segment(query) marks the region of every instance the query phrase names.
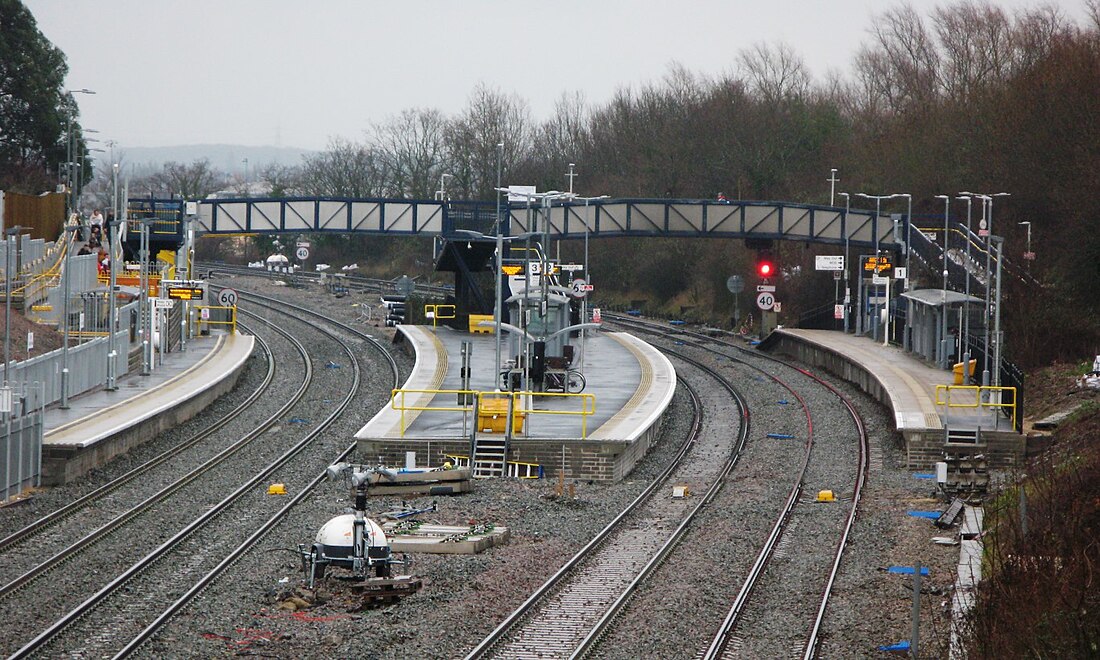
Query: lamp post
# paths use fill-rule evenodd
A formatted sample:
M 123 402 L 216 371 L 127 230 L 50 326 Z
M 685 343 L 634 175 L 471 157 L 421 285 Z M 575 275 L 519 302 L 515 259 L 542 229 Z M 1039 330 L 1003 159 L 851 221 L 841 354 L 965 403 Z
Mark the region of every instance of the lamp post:
M 609 197 L 608 195 L 599 195 L 601 196 L 577 198 L 585 201 L 585 218 L 584 222 L 585 226 L 584 245 L 584 271 L 587 285 L 592 285 L 592 277 L 589 268 L 589 248 L 590 218 L 589 213 L 590 201 L 605 199 Z M 580 367 L 584 366 L 586 336 L 586 329 L 581 328 L 581 346 Z M 587 295 L 582 301 L 582 316 L 583 322 L 587 322 Z
M 69 341 L 70 290 L 71 270 L 71 255 L 76 236 L 75 232 L 79 230 L 79 225 L 73 227 L 65 226 L 65 240 L 66 246 L 61 275 L 63 287 L 63 304 L 62 325 L 63 337 L 61 375 L 60 380 L 61 390 L 60 409 L 68 409 L 68 363 Z M 70 235 L 70 229 L 75 230 Z
M 948 251 L 949 213 L 950 195 L 936 195 L 935 198 L 945 200 L 944 223 L 944 243 L 942 259 L 943 263 L 942 275 L 943 279 L 942 289 L 943 293 L 941 329 L 939 362 L 941 367 L 946 369 L 948 364 L 948 323 L 947 318 L 948 310 L 947 297 L 949 272 L 948 267 Z
M 874 275 L 878 275 L 879 270 L 878 261 L 880 246 L 879 236 L 880 234 L 879 225 L 881 210 L 881 201 L 885 199 L 887 200 L 902 196 L 899 194 L 877 195 L 871 195 L 864 193 L 857 193 L 858 196 L 868 199 L 873 199 L 876 203 L 876 211 L 874 227 L 874 248 L 876 260 Z M 872 338 L 877 341 L 878 337 L 879 315 L 877 302 L 872 320 Z M 888 299 L 885 304 L 889 305 Z M 862 315 L 863 310 L 859 311 Z
M 498 390 L 500 385 L 501 357 L 502 290 L 503 284 L 502 261 L 503 239 L 503 225 L 501 213 L 501 190 L 502 166 L 504 143 L 497 143 L 497 184 L 495 192 L 496 200 L 496 222 L 495 295 L 495 310 L 494 315 L 496 326 L 494 330 L 495 334 L 495 366 L 494 377 Z
M 442 173 L 440 180 L 440 189 L 436 193 L 438 201 L 446 202 L 446 197 L 445 182 L 447 178 L 453 178 L 453 175 L 446 173 Z
M 12 240 L 18 236 L 23 227 L 17 225 L 5 230 L 5 305 L 6 309 L 4 355 L 5 360 L 4 369 L 4 381 L 6 386 L 9 379 L 10 355 L 10 341 L 11 297 L 12 292 L 11 285 L 11 271 L 10 267 L 11 255 L 10 249 Z
M 826 181 L 830 182 L 830 206 L 835 206 L 835 185 L 839 180 L 836 175 L 839 169 L 836 168 L 831 168 L 830 170 L 831 174 L 830 178 Z
M 994 341 L 998 346 L 998 359 L 995 364 L 994 385 L 999 384 L 1000 377 L 999 358 L 999 296 L 993 301 L 992 245 L 993 199 L 996 197 L 1009 196 L 1011 193 L 1004 192 L 989 194 L 983 194 L 963 191 L 960 195 L 972 196 L 983 200 L 983 217 L 979 226 L 986 238 L 986 266 L 985 270 L 986 284 L 984 351 L 982 385 L 986 386 L 990 385 L 990 344 L 989 321 L 992 314 L 995 319 Z
M 850 291 L 849 274 L 850 270 L 849 243 L 849 228 L 847 224 L 848 216 L 850 209 L 850 193 L 846 192 L 840 192 L 839 195 L 845 197 L 845 213 L 842 225 L 844 236 L 845 245 L 844 254 L 844 284 L 845 288 L 844 309 L 844 333 L 849 332 L 850 316 L 849 310 L 850 304 Z
M 969 368 L 970 357 L 969 346 L 969 315 L 971 252 L 971 221 L 972 197 L 966 196 L 959 196 L 956 200 L 965 201 L 967 205 L 966 222 L 966 251 L 965 262 L 966 266 L 965 289 L 965 297 L 963 305 L 963 322 L 961 332 L 961 346 L 964 377 L 964 383 L 969 384 L 970 373 Z

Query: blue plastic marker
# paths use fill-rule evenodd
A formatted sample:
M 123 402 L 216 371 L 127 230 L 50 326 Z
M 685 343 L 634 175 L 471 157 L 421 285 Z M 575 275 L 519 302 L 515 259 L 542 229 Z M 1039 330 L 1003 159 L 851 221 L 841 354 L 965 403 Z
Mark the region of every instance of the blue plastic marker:
M 910 566 L 892 566 L 887 569 L 888 573 L 907 575 L 912 575 L 914 571 L 914 567 Z M 921 576 L 929 576 L 929 571 L 928 567 L 921 567 Z
M 790 403 L 786 400 L 780 400 L 776 402 L 781 405 L 787 405 Z
M 794 436 L 790 434 L 772 433 L 768 433 L 767 436 L 768 438 L 781 439 L 790 439 L 794 437 Z
M 913 473 L 913 477 L 917 479 L 933 479 L 937 476 L 933 473 Z
M 938 519 L 942 514 L 938 512 L 932 511 L 908 511 L 907 513 L 909 516 L 932 519 Z

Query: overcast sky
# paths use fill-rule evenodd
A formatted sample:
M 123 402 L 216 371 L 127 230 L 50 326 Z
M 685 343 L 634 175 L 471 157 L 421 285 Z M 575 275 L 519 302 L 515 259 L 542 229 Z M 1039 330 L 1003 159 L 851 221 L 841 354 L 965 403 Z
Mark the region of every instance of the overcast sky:
M 581 91 L 591 105 L 605 102 L 618 87 L 635 87 L 661 79 L 673 61 L 700 75 L 715 76 L 734 69 L 737 52 L 756 43 L 787 44 L 803 56 L 818 80 L 830 69 L 847 74 L 858 46 L 867 41 L 873 17 L 896 3 L 885 0 L 564 0 L 537 3 L 514 0 L 416 1 L 320 0 L 24 0 L 38 21 L 40 31 L 66 54 L 70 69 L 67 87 L 93 89 L 97 95 L 77 95 L 84 125 L 124 148 L 214 143 L 323 149 L 332 136 L 361 140 L 367 127 L 407 108 L 438 108 L 451 117 L 461 111 L 477 83 L 527 99 L 536 120 L 548 119 L 561 93 Z M 1084 16 L 1083 1 L 1065 0 L 1054 3 L 1076 21 Z M 995 4 L 1011 10 L 1038 5 L 1037 0 L 998 0 Z M 929 11 L 935 3 L 916 0 L 913 5 Z

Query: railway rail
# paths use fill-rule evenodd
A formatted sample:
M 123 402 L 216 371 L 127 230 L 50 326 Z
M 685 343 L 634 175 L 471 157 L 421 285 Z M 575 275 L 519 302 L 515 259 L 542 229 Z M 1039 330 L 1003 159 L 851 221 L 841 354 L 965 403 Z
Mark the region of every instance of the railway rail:
M 714 344 L 733 349 L 740 355 L 751 355 L 755 358 L 786 367 L 824 388 L 837 398 L 852 421 L 858 437 L 855 472 L 851 494 L 848 498 L 848 510 L 837 538 L 836 546 L 824 578 L 821 596 L 804 641 L 796 650 L 805 658 L 814 658 L 819 647 L 822 624 L 827 611 L 829 599 L 857 513 L 868 464 L 868 442 L 865 426 L 852 402 L 830 383 L 804 369 L 773 357 L 749 351 L 728 341 L 717 340 L 709 335 L 680 330 L 671 333 L 667 327 L 630 318 L 611 315 L 608 319 L 615 323 L 652 333 L 676 337 L 678 342 L 688 343 L 705 350 L 714 351 Z M 704 655 L 708 658 L 736 656 L 744 644 L 744 639 L 736 633 L 745 616 L 754 592 L 758 587 L 779 547 L 784 533 L 796 511 L 809 463 L 812 445 L 808 442 L 804 462 L 783 509 L 765 544 L 760 550 L 747 577 Z M 808 406 L 804 404 L 812 439 L 812 424 Z
M 695 363 L 699 369 L 709 374 L 733 400 L 741 414 L 740 427 L 734 446 L 727 448 L 727 460 L 704 477 L 710 484 L 706 496 L 693 508 L 684 503 L 670 508 L 668 501 L 655 497 L 661 486 L 670 482 L 690 461 L 690 455 L 702 428 L 702 406 L 695 389 L 688 387 L 694 404 L 695 416 L 691 429 L 675 458 L 661 475 L 620 514 L 474 649 L 466 658 L 497 657 L 525 657 L 533 653 L 559 657 L 566 657 L 606 624 L 608 612 L 617 610 L 644 576 L 657 567 L 681 539 L 691 520 L 710 500 L 737 461 L 749 431 L 748 411 L 740 394 L 732 384 L 704 365 Z M 703 470 L 697 463 L 694 469 Z
M 121 621 L 115 624 L 89 622 L 95 631 L 79 630 L 87 626 L 76 625 L 94 608 L 124 587 L 135 593 L 141 593 L 142 589 L 134 587 L 131 580 L 174 548 L 184 545 L 192 534 L 254 489 L 262 481 L 310 445 L 326 426 L 334 420 L 351 401 L 359 385 L 359 370 L 353 351 L 345 346 L 344 350 L 355 367 L 351 385 L 343 401 L 333 410 L 328 419 L 255 475 L 231 495 L 212 507 L 145 558 L 135 564 L 89 599 L 60 619 L 17 652 L 14 657 L 21 657 L 32 652 L 50 652 L 50 648 L 61 646 L 68 649 L 79 649 L 83 652 L 102 652 L 102 648 L 118 648 L 115 633 L 121 634 L 121 643 L 145 613 L 135 612 L 136 606 L 121 605 Z M 307 358 L 303 384 L 312 379 L 313 369 Z M 194 564 L 178 557 L 171 564 L 176 566 Z M 146 599 L 130 597 L 121 600 L 133 603 Z M 290 409 L 284 408 L 280 415 L 274 416 L 275 422 Z M 76 627 L 77 632 L 62 634 L 64 630 Z M 332 456 L 326 456 L 323 461 L 326 466 L 331 461 Z M 193 547 L 187 554 L 195 556 Z

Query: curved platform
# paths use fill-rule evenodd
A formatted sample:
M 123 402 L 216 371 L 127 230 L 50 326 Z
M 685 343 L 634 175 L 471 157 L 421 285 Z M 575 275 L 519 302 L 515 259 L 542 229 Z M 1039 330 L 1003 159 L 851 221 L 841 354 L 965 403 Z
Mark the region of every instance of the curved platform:
M 585 338 L 584 359 L 578 358 L 572 367 L 583 372 L 588 385 L 580 396 L 535 396 L 522 423 L 523 429 L 507 439 L 507 460 L 555 473 L 563 468 L 567 477 L 597 480 L 617 480 L 626 475 L 656 437 L 663 414 L 675 392 L 675 372 L 669 360 L 643 341 L 624 333 L 596 333 Z M 461 369 L 464 342 L 469 348 L 470 377 L 466 388 L 492 398 L 496 388 L 496 351 L 494 335 L 460 333 L 449 327 L 399 326 L 399 341 L 415 352 L 415 367 L 396 397 L 355 434 L 362 460 L 404 465 L 406 452 L 416 452 L 418 465 L 439 465 L 450 456 L 471 456 L 478 438 L 495 437 L 503 441 L 504 433 L 475 428 L 481 424 L 471 401 L 460 405 L 457 390 L 464 390 Z M 576 414 L 582 410 L 590 411 L 589 415 Z
M 908 465 L 912 469 L 928 469 L 947 455 L 982 453 L 988 459 L 990 467 L 1006 467 L 1015 465 L 1023 458 L 1026 440 L 997 414 L 986 408 L 965 408 L 937 405 L 937 387 L 953 384 L 953 373 L 931 367 L 895 346 L 884 346 L 870 339 L 836 331 L 780 328 L 759 345 L 764 350 L 776 350 L 793 356 L 803 363 L 821 367 L 858 386 L 893 411 L 896 429 L 905 437 Z
M 68 409 L 54 408 L 46 409 L 42 457 L 42 485 L 65 483 L 106 462 L 115 456 L 196 415 L 214 400 L 232 388 L 253 350 L 254 337 L 237 334 L 217 334 L 197 337 L 188 341 L 186 351 L 171 353 L 147 376 L 132 376 L 120 381 L 116 391 L 102 389 L 72 398 Z

